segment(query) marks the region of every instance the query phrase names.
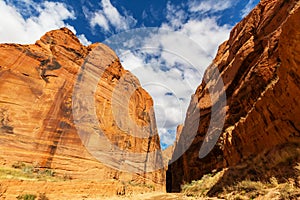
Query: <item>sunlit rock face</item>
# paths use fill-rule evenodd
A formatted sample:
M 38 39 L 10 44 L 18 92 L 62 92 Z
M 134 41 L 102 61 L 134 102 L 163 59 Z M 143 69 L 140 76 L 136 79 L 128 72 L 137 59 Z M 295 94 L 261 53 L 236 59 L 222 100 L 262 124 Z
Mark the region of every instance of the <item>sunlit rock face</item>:
M 155 189 L 160 189 L 165 182 L 160 145 L 155 122 L 152 99 L 148 93 L 140 87 L 139 81 L 121 66 L 118 58 L 110 48 L 102 44 L 93 44 L 87 47 L 82 45 L 73 33 L 65 28 L 47 33 L 33 45 L 0 44 L 0 158 L 0 165 L 10 166 L 18 161 L 33 164 L 41 168 L 52 168 L 58 175 L 69 174 L 73 179 L 88 180 L 111 180 L 130 181 L 143 184 L 147 183 L 157 185 Z M 102 134 L 109 143 L 101 143 L 97 137 Z M 103 154 L 95 155 L 93 149 L 99 147 Z M 128 160 L 128 155 L 140 155 L 134 159 Z M 83 80 L 84 82 L 78 90 L 79 85 Z M 89 67 L 89 71 L 81 72 Z
M 292 169 L 299 159 L 299 152 L 286 149 L 299 147 L 300 125 L 300 111 L 299 106 L 300 86 L 300 22 L 300 2 L 295 0 L 262 0 L 248 16 L 235 26 L 231 32 L 229 40 L 223 43 L 220 47 L 212 65 L 208 67 L 204 76 L 204 80 L 192 98 L 183 129 L 174 153 L 178 152 L 182 149 L 193 130 L 197 130 L 197 134 L 188 150 L 176 161 L 169 166 L 167 183 L 169 191 L 179 191 L 182 184 L 199 178 L 215 169 L 221 169 L 225 167 L 234 167 L 240 164 L 250 166 L 252 161 L 252 171 L 245 169 L 243 174 L 234 174 L 238 177 L 248 178 L 267 179 L 273 175 L 283 178 L 289 178 L 293 173 Z M 199 158 L 199 151 L 202 145 L 209 142 L 214 137 L 214 133 L 205 138 L 209 126 L 216 117 L 211 115 L 212 109 L 220 104 L 215 98 L 219 98 L 224 90 L 226 95 L 226 103 L 224 107 L 218 108 L 220 113 L 226 110 L 225 122 L 218 140 L 210 153 L 202 159 Z M 290 169 L 284 170 L 278 166 L 290 155 Z M 224 84 L 223 89 L 215 90 L 209 89 L 220 82 L 220 77 Z M 252 158 L 262 155 L 259 161 Z M 221 75 L 214 75 L 217 69 Z M 231 181 L 236 181 L 233 175 Z

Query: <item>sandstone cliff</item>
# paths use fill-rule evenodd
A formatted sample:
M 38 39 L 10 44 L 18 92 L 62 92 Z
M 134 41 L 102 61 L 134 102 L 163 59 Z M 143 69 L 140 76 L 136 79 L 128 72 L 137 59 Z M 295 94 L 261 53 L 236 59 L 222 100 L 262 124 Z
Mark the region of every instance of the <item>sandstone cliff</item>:
M 48 32 L 33 45 L 0 44 L 0 164 L 7 167 L 19 162 L 31 164 L 40 169 L 51 169 L 59 176 L 67 175 L 76 180 L 94 180 L 99 181 L 114 180 L 120 182 L 130 182 L 136 184 L 150 184 L 159 189 L 164 183 L 164 171 L 149 165 L 162 164 L 162 158 L 153 109 L 153 102 L 148 93 L 140 87 L 139 81 L 127 71 L 123 69 L 115 53 L 108 47 L 102 44 L 94 44 L 87 47 L 83 46 L 70 30 L 64 28 Z M 101 155 L 97 158 L 105 157 L 105 163 L 98 162 L 93 153 L 85 148 L 94 148 L 98 146 L 107 147 L 106 151 L 114 152 L 109 155 Z M 99 143 L 91 134 L 91 130 L 101 130 L 101 134 L 108 139 L 110 144 Z M 125 160 L 130 152 L 141 155 L 139 160 Z M 79 84 L 83 78 L 86 84 L 74 95 L 74 87 Z M 97 125 L 88 114 L 95 114 Z M 89 101 L 94 103 L 95 107 L 89 110 Z M 87 92 L 95 92 L 89 97 L 79 95 L 87 95 Z M 121 97 L 128 97 L 127 102 L 123 102 Z M 90 71 L 80 72 L 84 69 L 89 67 Z M 115 156 L 113 147 L 119 150 Z M 145 169 L 148 173 L 142 173 L 140 168 Z M 122 108 L 127 109 L 127 113 L 121 112 Z M 75 107 L 77 110 L 76 117 L 73 111 Z M 117 192 L 112 188 L 109 193 Z M 140 167 L 136 171 L 135 166 Z M 144 134 L 142 138 L 138 136 Z
M 185 123 L 178 143 L 174 152 L 173 159 L 187 146 L 187 142 L 196 129 L 196 135 L 187 151 L 176 161 L 169 166 L 167 181 L 169 191 L 179 191 L 182 184 L 196 180 L 215 169 L 221 169 L 226 167 L 230 169 L 219 183 L 219 187 L 214 189 L 216 191 L 226 184 L 233 183 L 239 179 L 245 179 L 264 180 L 274 176 L 280 180 L 298 177 L 293 168 L 300 160 L 300 109 L 298 100 L 300 95 L 300 27 L 299 23 L 300 15 L 300 2 L 296 0 L 262 0 L 250 14 L 232 29 L 229 40 L 223 43 L 219 48 L 217 55 L 212 64 L 206 71 L 203 81 L 192 98 L 186 117 Z M 212 131 L 205 137 L 209 127 L 215 120 L 222 125 L 222 120 L 218 120 L 224 115 L 224 124 L 219 138 L 218 131 Z M 202 145 L 202 155 L 211 152 L 203 158 L 199 159 L 199 152 Z M 226 96 L 226 104 L 222 105 L 222 97 Z M 217 112 L 212 117 L 212 110 L 216 108 Z M 221 81 L 223 81 L 224 87 L 220 88 Z M 210 152 L 210 147 L 216 143 L 214 147 Z M 220 74 L 215 73 L 218 69 Z

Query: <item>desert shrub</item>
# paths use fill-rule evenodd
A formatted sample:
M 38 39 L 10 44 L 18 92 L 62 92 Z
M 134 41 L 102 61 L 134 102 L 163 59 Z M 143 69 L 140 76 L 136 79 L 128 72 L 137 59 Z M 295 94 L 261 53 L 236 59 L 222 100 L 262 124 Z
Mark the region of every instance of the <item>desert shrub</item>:
M 257 190 L 258 191 L 262 189 L 264 189 L 267 187 L 264 184 L 259 181 L 255 181 L 245 180 L 241 182 L 240 182 L 235 186 L 235 190 L 240 191 L 244 191 L 249 192 Z
M 24 173 L 31 174 L 34 172 L 34 167 L 31 165 L 27 165 L 24 163 L 19 161 L 17 162 L 13 164 L 12 163 L 12 168 L 19 169 L 21 169 Z
M 19 200 L 35 200 L 37 197 L 36 195 L 32 194 L 22 194 L 24 195 L 20 195 L 16 198 Z M 46 193 L 40 193 L 38 197 L 38 198 L 38 200 L 49 200 L 49 198 L 44 194 Z
M 137 187 L 142 187 L 147 188 L 153 191 L 155 191 L 155 186 L 153 184 L 141 183 L 133 181 L 129 181 L 128 183 L 130 186 Z M 124 184 L 126 185 L 125 182 Z
M 203 176 L 200 180 L 195 180 L 190 183 L 186 184 L 184 184 L 181 188 L 183 193 L 187 196 L 193 196 L 197 197 L 202 196 L 206 196 L 207 194 L 211 189 L 217 182 L 221 176 L 222 176 L 223 172 L 219 172 L 215 174 L 207 174 Z
M 70 174 L 65 173 L 63 176 L 63 180 L 65 181 L 70 180 L 72 180 L 72 178 Z
M 289 183 L 286 183 L 279 185 L 278 190 L 280 194 L 280 199 L 299 199 L 300 197 L 300 190 L 299 188 L 294 186 L 293 184 Z
M 278 181 L 275 177 L 271 177 L 270 180 L 270 182 L 271 186 L 276 187 L 278 186 Z
M 294 180 L 290 180 L 285 183 L 278 183 L 278 181 L 275 177 L 271 177 L 269 182 L 263 183 L 265 182 L 246 180 L 237 183 L 233 186 L 228 187 L 224 188 L 224 192 L 220 195 L 221 198 L 230 199 L 255 199 L 259 198 L 266 199 L 278 199 L 282 200 L 289 199 L 299 199 L 300 195 L 300 190 L 299 188 L 295 186 Z
M 32 194 L 22 194 L 24 195 L 20 195 L 16 198 L 19 200 L 35 200 L 37 196 Z
M 40 193 L 38 199 L 39 200 L 49 200 L 48 196 L 47 198 L 45 194 L 46 193 Z
M 21 168 L 25 167 L 25 163 L 19 161 L 13 164 L 12 165 L 13 168 L 18 169 L 23 169 Z
M 34 167 L 29 165 L 24 165 L 26 166 L 22 167 L 22 170 L 24 173 L 31 174 L 34 172 Z
M 56 173 L 52 170 L 50 169 L 46 169 L 42 171 L 41 174 L 48 176 L 49 176 L 53 177 L 55 174 Z

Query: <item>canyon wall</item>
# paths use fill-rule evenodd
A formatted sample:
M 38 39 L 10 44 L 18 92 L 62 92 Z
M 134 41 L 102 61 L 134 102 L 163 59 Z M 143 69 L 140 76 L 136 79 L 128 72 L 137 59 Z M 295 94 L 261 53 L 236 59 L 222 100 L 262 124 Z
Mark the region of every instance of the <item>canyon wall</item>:
M 159 138 L 157 132 L 152 99 L 148 93 L 140 87 L 139 80 L 122 67 L 118 58 L 110 48 L 103 44 L 93 44 L 87 47 L 82 45 L 73 33 L 65 28 L 46 33 L 34 45 L 0 44 L 0 156 L 0 165 L 5 167 L 21 162 L 32 165 L 41 169 L 53 169 L 58 176 L 66 175 L 76 180 L 112 180 L 130 182 L 137 184 L 151 184 L 160 190 L 164 184 L 165 178 L 163 169 L 153 167 L 148 165 L 162 165 L 162 157 Z M 113 148 L 119 149 L 118 155 L 110 154 L 105 156 L 107 163 L 100 163 L 91 152 L 86 150 L 92 146 L 111 147 L 106 151 L 113 152 Z M 109 140 L 110 144 L 98 143 L 89 132 L 93 130 L 101 130 L 101 134 Z M 128 165 L 126 153 L 131 152 L 141 155 L 140 160 L 134 160 Z M 81 81 L 84 76 L 85 85 L 74 95 L 75 87 Z M 129 168 L 136 165 L 144 168 L 146 173 Z M 86 94 L 87 91 L 94 92 L 90 97 L 77 95 Z M 124 103 L 120 97 L 128 96 L 128 101 Z M 88 100 L 96 106 L 90 110 Z M 93 121 L 89 114 L 94 115 L 98 121 Z M 119 110 L 124 108 L 127 109 L 127 114 Z M 89 65 L 90 71 L 82 72 Z M 136 126 L 126 127 L 130 123 Z M 74 107 L 78 113 L 74 115 Z M 80 120 L 85 123 L 79 125 Z M 138 136 L 144 134 L 143 138 Z
M 203 81 L 194 94 L 187 112 L 185 123 L 173 156 L 173 160 L 186 146 L 195 129 L 197 133 L 188 149 L 181 157 L 170 165 L 167 174 L 167 191 L 179 192 L 181 185 L 201 178 L 205 174 L 212 173 L 213 170 L 220 170 L 224 168 L 233 169 L 239 165 L 240 173 L 231 173 L 231 183 L 240 178 L 246 178 L 260 180 L 274 176 L 280 179 L 288 178 L 294 174 L 293 167 L 299 162 L 300 120 L 299 98 L 300 94 L 300 27 L 299 23 L 300 15 L 300 2 L 295 0 L 262 0 L 243 20 L 234 27 L 230 34 L 230 38 L 220 46 L 216 57 L 206 71 L 204 75 Z M 224 126 L 221 122 L 222 128 L 220 136 L 214 131 L 210 132 L 205 136 L 211 124 L 222 116 L 224 112 Z M 202 145 L 202 152 L 210 152 L 205 156 L 199 159 L 199 152 Z M 212 109 L 218 110 L 212 117 Z M 212 152 L 209 148 L 214 145 Z M 288 165 L 290 169 L 283 169 Z M 220 73 L 215 75 L 217 69 Z M 221 88 L 217 88 L 221 85 L 225 86 Z M 225 98 L 226 102 L 221 106 Z

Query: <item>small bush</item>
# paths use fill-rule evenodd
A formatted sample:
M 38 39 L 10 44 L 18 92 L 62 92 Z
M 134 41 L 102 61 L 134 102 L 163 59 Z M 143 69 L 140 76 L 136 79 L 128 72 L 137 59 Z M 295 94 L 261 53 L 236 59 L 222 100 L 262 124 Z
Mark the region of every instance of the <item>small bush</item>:
M 246 180 L 241 182 L 240 182 L 237 184 L 235 189 L 238 191 L 244 191 L 249 192 L 254 191 L 258 191 L 262 189 L 265 189 L 265 185 L 262 183 L 258 181 L 257 182 L 255 181 Z
M 46 170 L 42 171 L 42 175 L 43 173 L 44 175 L 53 177 L 55 174 L 55 172 L 53 170 L 49 169 L 44 169 Z
M 155 191 L 155 186 L 153 184 L 141 183 L 133 181 L 129 181 L 128 184 L 134 187 L 144 187 L 149 189 L 153 191 Z
M 72 180 L 72 178 L 70 174 L 64 174 L 63 177 L 64 182 L 65 181 L 70 180 Z
M 144 184 L 144 186 L 154 191 L 155 191 L 155 186 L 151 184 Z
M 278 182 L 276 178 L 275 177 L 271 177 L 270 180 L 271 186 L 276 187 L 278 186 Z
M 195 180 L 188 184 L 183 185 L 182 187 L 182 191 L 186 196 L 203 197 L 207 195 L 207 194 L 210 190 L 218 181 L 222 176 L 223 174 L 223 172 L 213 172 L 215 173 L 205 175 L 199 180 Z
M 24 173 L 31 174 L 35 171 L 34 170 L 33 166 L 28 165 L 24 165 L 26 166 L 22 167 L 22 170 Z
M 288 182 L 284 183 L 278 183 L 277 179 L 275 177 L 271 177 L 269 183 L 265 183 L 258 181 L 253 181 L 247 180 L 239 182 L 236 185 L 229 187 L 224 188 L 224 191 L 219 197 L 227 199 L 255 199 L 259 197 L 259 198 L 274 199 L 299 199 L 300 195 L 300 190 L 299 188 L 295 186 L 294 180 L 289 180 Z
M 20 195 L 16 198 L 19 200 L 35 200 L 37 196 L 32 194 L 23 194 L 25 195 Z
M 17 161 L 19 162 L 17 162 L 13 164 L 12 165 L 13 168 L 17 169 L 21 169 L 26 166 L 25 165 L 23 162 Z
M 40 193 L 38 199 L 39 200 L 49 200 L 48 196 L 47 198 L 45 194 L 46 193 Z
M 26 164 L 22 162 L 16 162 L 10 167 L 0 167 L 0 178 L 18 179 L 25 180 L 23 179 L 40 180 L 46 180 L 53 181 L 71 179 L 71 177 L 58 177 L 54 176 L 57 174 L 53 170 L 48 168 L 44 169 L 39 169 L 41 168 L 34 167 L 34 165 Z

